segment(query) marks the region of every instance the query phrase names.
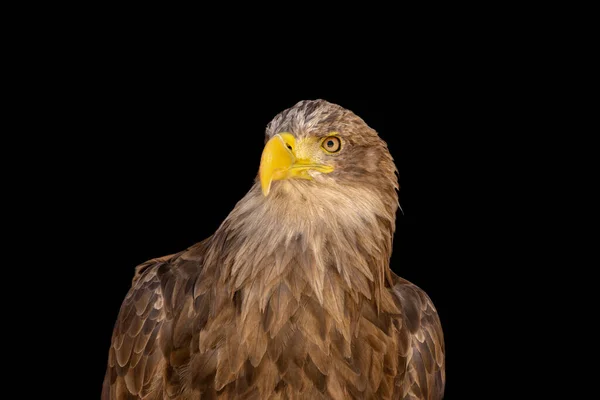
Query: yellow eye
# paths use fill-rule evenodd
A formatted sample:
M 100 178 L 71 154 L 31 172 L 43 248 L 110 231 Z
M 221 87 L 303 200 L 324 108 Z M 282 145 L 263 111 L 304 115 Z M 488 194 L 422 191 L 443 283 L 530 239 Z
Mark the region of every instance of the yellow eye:
M 335 153 L 341 150 L 341 141 L 338 137 L 334 136 L 329 136 L 324 139 L 321 145 L 321 147 L 325 150 L 330 153 Z

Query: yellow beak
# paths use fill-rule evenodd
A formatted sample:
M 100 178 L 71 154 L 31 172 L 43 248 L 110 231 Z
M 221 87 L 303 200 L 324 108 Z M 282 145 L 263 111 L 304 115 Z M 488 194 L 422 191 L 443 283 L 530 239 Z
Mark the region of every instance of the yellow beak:
M 276 135 L 267 142 L 262 154 L 259 175 L 264 196 L 268 195 L 273 181 L 278 180 L 295 178 L 304 179 L 312 179 L 309 170 L 315 170 L 324 173 L 328 173 L 333 171 L 333 167 L 313 162 L 310 158 L 304 159 L 298 159 L 296 142 L 294 136 L 288 133 L 282 133 Z M 311 154 L 311 151 L 301 153 Z M 318 142 L 314 142 L 318 147 Z

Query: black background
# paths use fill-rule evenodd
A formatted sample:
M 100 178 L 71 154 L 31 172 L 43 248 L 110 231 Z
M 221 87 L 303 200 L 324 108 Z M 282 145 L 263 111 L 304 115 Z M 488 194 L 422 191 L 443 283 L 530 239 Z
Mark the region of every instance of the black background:
M 113 325 L 137 264 L 151 258 L 176 252 L 209 236 L 250 187 L 257 172 L 266 124 L 279 112 L 303 99 L 323 98 L 356 112 L 386 140 L 400 172 L 400 202 L 405 213 L 398 213 L 392 269 L 428 292 L 439 312 L 446 338 L 447 399 L 521 398 L 524 391 L 556 390 L 568 370 L 583 371 L 570 357 L 583 351 L 564 349 L 568 334 L 583 335 L 573 311 L 593 302 L 581 298 L 582 275 L 569 276 L 578 264 L 589 268 L 589 260 L 575 260 L 580 247 L 592 247 L 589 236 L 573 251 L 567 243 L 582 229 L 561 226 L 571 220 L 589 225 L 589 215 L 574 217 L 582 198 L 575 188 L 594 186 L 575 180 L 586 168 L 569 169 L 573 156 L 584 162 L 582 139 L 569 149 L 567 139 L 590 128 L 576 126 L 593 107 L 575 90 L 590 88 L 583 69 L 591 64 L 578 58 L 591 54 L 583 38 L 588 25 L 552 7 L 483 7 L 425 4 L 423 10 L 339 6 L 328 16 L 324 8 L 294 4 L 291 12 L 281 7 L 248 5 L 249 11 L 227 2 L 224 9 L 173 10 L 149 7 L 37 8 L 14 18 L 16 26 L 7 37 L 5 112 L 7 122 L 2 144 L 5 229 L 16 244 L 4 244 L 5 332 L 16 337 L 5 346 L 17 354 L 5 357 L 8 368 L 27 381 L 18 387 L 66 398 L 99 398 Z M 563 292 L 568 286 L 578 291 L 571 297 Z M 561 376 L 550 380 L 544 367 Z

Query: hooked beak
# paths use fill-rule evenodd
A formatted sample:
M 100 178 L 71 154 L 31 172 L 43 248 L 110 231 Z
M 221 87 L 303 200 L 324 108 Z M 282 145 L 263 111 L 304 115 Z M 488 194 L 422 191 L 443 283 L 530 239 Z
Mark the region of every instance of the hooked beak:
M 301 159 L 297 157 L 297 144 L 294 136 L 289 133 L 281 133 L 276 135 L 267 142 L 262 154 L 259 175 L 261 186 L 264 196 L 269 194 L 272 181 L 295 178 L 300 179 L 312 179 L 312 176 L 307 172 L 310 170 L 318 171 L 324 173 L 328 173 L 333 171 L 333 167 L 315 162 L 309 158 Z

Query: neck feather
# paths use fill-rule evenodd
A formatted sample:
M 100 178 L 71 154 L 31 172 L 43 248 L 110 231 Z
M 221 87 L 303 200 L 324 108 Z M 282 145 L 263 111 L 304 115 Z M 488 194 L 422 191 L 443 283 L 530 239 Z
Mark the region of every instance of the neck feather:
M 332 303 L 326 300 L 340 292 L 349 293 L 356 302 L 362 298 L 373 299 L 379 304 L 386 279 L 390 280 L 389 261 L 391 255 L 397 198 L 393 198 L 384 205 L 384 198 L 364 189 L 321 186 L 317 188 L 309 182 L 299 181 L 283 181 L 274 186 L 268 198 L 263 196 L 257 184 L 250 191 L 236 206 L 212 238 L 207 255 L 208 259 L 221 265 L 218 274 L 232 294 L 242 291 L 243 297 L 252 296 L 255 301 L 245 301 L 246 305 L 257 302 L 262 311 L 273 293 L 283 282 L 297 301 L 304 294 L 317 299 L 321 305 Z

